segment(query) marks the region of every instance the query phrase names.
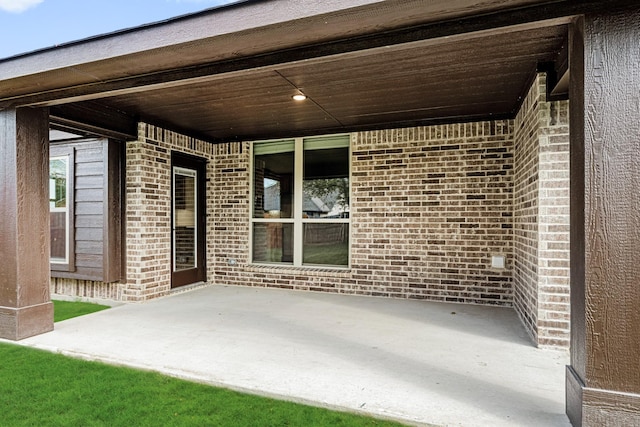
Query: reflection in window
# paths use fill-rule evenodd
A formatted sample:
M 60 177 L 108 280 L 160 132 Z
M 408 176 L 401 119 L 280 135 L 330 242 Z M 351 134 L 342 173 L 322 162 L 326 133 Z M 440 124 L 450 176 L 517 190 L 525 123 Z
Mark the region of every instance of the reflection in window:
M 303 179 L 304 203 L 303 212 L 305 218 L 320 218 L 324 219 L 349 218 L 349 166 L 348 147 L 323 149 L 305 141 Z
M 349 218 L 349 147 L 337 141 L 324 139 L 304 139 L 303 190 L 304 203 L 303 212 L 303 264 L 320 265 L 347 266 L 349 262 L 349 224 L 340 219 Z M 323 223 L 309 222 L 312 220 L 321 220 Z
M 286 141 L 281 143 L 256 145 L 254 152 L 254 218 L 293 218 L 294 188 L 294 147 L 292 141 Z
M 285 263 L 297 266 L 316 265 L 345 267 L 349 265 L 349 205 L 350 183 L 349 136 L 334 136 L 254 143 L 254 159 L 253 178 L 254 204 L 252 240 L 253 244 L 252 261 L 262 263 Z
M 324 265 L 347 266 L 349 262 L 349 223 L 304 223 L 303 264 L 309 264 Z
M 289 223 L 270 222 L 268 223 L 258 223 L 254 224 L 253 233 L 253 258 L 254 262 L 279 263 L 293 263 L 293 224 Z
M 67 204 L 69 197 L 69 156 L 62 157 L 51 157 L 50 162 L 49 193 L 50 221 L 50 233 L 51 237 L 50 248 L 50 261 L 53 263 L 68 263 L 69 253 L 69 210 Z

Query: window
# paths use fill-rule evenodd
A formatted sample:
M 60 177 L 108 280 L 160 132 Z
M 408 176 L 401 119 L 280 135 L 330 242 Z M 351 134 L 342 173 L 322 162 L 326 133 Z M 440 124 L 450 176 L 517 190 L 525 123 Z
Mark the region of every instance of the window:
M 49 196 L 50 218 L 50 263 L 52 269 L 57 270 L 70 271 L 73 266 L 73 183 L 74 158 L 72 150 L 60 150 L 52 153 L 50 159 Z
M 252 260 L 256 263 L 273 263 L 297 266 L 301 265 L 344 267 L 349 266 L 349 222 L 350 171 L 349 136 L 335 136 L 260 142 L 253 144 L 253 195 L 254 203 L 252 221 Z

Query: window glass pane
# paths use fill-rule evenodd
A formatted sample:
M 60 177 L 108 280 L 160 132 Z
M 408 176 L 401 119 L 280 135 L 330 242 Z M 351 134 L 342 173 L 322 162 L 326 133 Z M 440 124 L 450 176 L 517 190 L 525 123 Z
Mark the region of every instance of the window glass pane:
M 266 223 L 255 223 L 253 230 L 253 262 L 266 262 L 289 263 L 293 263 L 293 224 L 274 222 Z
M 50 208 L 66 208 L 67 188 L 68 162 L 68 158 L 55 158 L 50 160 L 50 177 L 49 181 L 50 199 Z
M 349 262 L 349 224 L 345 223 L 304 223 L 303 263 L 307 264 L 341 266 L 348 266 Z
M 50 212 L 50 225 L 51 239 L 50 252 L 51 260 L 64 262 L 66 259 L 66 245 L 67 235 L 66 212 L 62 211 L 63 212 Z
M 50 160 L 49 169 L 50 173 L 49 182 L 50 220 L 50 260 L 54 263 L 64 263 L 68 262 L 68 232 L 69 228 L 68 223 L 67 201 L 68 193 L 69 165 L 69 157 L 52 157 Z
M 303 217 L 327 219 L 338 218 L 349 218 L 349 147 L 324 149 L 308 149 L 305 140 L 304 165 L 303 174 L 304 178 L 303 187 Z
M 294 186 L 294 152 L 291 151 L 268 154 L 256 154 L 254 160 L 254 218 L 293 218 Z

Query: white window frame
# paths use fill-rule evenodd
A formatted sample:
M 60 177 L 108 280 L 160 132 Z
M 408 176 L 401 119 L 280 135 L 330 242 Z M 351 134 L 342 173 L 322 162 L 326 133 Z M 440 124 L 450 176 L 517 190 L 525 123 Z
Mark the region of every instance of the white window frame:
M 50 213 L 56 213 L 65 212 L 65 256 L 63 259 L 50 257 L 50 264 L 69 264 L 70 254 L 70 229 L 71 225 L 70 220 L 70 204 L 72 200 L 70 196 L 71 192 L 70 186 L 71 182 L 70 177 L 70 163 L 73 158 L 69 155 L 61 155 L 59 156 L 54 156 L 50 157 L 49 162 L 60 160 L 64 160 L 66 165 L 65 176 L 65 207 L 63 208 L 55 207 L 53 202 L 55 195 L 50 193 L 52 189 L 50 184 L 49 191 L 49 202 L 50 200 L 49 209 Z M 55 193 L 55 186 L 53 190 Z
M 255 265 L 291 267 L 303 268 L 347 270 L 351 268 L 352 236 L 351 218 L 352 170 L 352 151 L 350 134 L 329 135 L 261 141 L 255 141 L 251 144 L 250 157 L 250 169 L 251 173 L 250 198 L 251 202 L 249 238 L 249 257 L 250 263 Z M 303 207 L 304 193 L 303 189 L 304 173 L 303 169 L 304 163 L 304 141 L 319 140 L 326 137 L 337 138 L 343 137 L 348 139 L 349 183 L 349 205 L 350 211 L 349 218 L 320 219 L 316 218 L 303 218 Z M 255 218 L 254 212 L 255 206 L 255 191 L 254 144 L 271 142 L 275 143 L 294 140 L 294 203 L 293 218 Z M 308 223 L 330 224 L 337 223 L 349 224 L 349 232 L 348 265 L 315 264 L 303 264 L 303 236 L 304 226 Z M 253 260 L 253 242 L 254 226 L 258 223 L 270 223 L 293 224 L 293 263 L 275 262 L 259 262 Z

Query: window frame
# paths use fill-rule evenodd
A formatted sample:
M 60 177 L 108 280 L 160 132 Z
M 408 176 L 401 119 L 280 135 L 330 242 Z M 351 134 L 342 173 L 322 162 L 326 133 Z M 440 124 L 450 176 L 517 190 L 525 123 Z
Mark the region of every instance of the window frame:
M 320 136 L 289 138 L 273 140 L 255 141 L 250 144 L 250 198 L 251 202 L 249 232 L 249 261 L 251 265 L 291 268 L 328 269 L 344 271 L 351 269 L 352 253 L 351 203 L 352 199 L 352 147 L 350 134 L 333 134 Z M 320 140 L 324 138 L 341 138 L 347 139 L 349 171 L 349 217 L 325 219 L 321 218 L 304 218 L 303 211 L 304 192 L 303 188 L 304 176 L 304 141 Z M 276 144 L 294 140 L 294 174 L 293 213 L 292 218 L 255 218 L 255 155 L 254 148 L 255 144 L 272 143 Z M 347 265 L 316 264 L 303 264 L 304 250 L 304 224 L 333 224 L 340 223 L 349 225 L 349 234 L 348 261 Z M 284 262 L 269 262 L 257 261 L 253 260 L 254 250 L 254 224 L 265 224 L 272 223 L 293 224 L 293 259 L 292 263 Z
M 49 169 L 50 171 L 51 160 L 67 157 L 67 177 L 66 194 L 67 198 L 66 203 L 66 223 L 67 227 L 66 240 L 66 259 L 61 261 L 53 260 L 50 255 L 50 271 L 72 272 L 75 271 L 75 149 L 72 147 L 52 147 L 50 148 Z M 51 229 L 48 234 L 51 245 Z M 48 215 L 51 215 L 51 208 Z

